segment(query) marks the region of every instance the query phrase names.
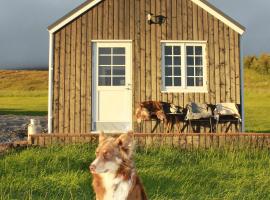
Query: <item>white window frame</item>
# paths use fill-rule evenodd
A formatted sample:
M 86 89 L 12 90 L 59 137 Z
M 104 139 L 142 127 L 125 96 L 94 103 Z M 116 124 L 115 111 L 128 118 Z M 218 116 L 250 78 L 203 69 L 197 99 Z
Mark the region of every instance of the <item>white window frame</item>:
M 162 67 L 161 65 L 162 71 L 162 84 L 161 89 L 162 87 L 162 93 L 206 93 L 208 92 L 207 83 L 207 75 L 206 54 L 206 47 L 207 41 L 193 41 L 173 40 L 175 41 L 167 40 L 163 40 L 161 41 L 161 45 L 162 53 L 161 51 L 162 63 Z M 181 46 L 181 86 L 165 86 L 165 47 L 166 45 L 179 46 Z M 203 86 L 187 86 L 187 63 L 186 46 L 189 46 L 187 45 L 202 46 L 203 66 Z

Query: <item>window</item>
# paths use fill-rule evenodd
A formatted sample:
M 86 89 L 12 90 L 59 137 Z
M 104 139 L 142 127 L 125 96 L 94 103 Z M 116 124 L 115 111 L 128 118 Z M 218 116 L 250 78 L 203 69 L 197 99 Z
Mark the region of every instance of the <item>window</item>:
M 125 66 L 126 62 L 125 55 L 125 48 L 123 47 L 116 47 L 112 48 L 108 47 L 100 47 L 98 50 L 98 85 L 101 86 L 124 86 L 125 84 Z
M 165 41 L 162 46 L 162 62 L 163 92 L 207 92 L 206 84 L 206 80 L 205 51 L 205 42 L 195 42 L 197 43 L 189 42 L 171 42 Z

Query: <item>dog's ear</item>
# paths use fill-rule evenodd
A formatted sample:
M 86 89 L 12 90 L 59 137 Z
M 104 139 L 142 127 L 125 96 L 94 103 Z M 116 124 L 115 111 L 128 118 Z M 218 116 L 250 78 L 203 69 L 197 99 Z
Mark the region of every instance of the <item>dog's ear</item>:
M 101 131 L 99 135 L 99 143 L 103 142 L 106 138 L 106 137 L 103 131 Z
M 117 138 L 115 142 L 116 142 L 116 144 L 120 149 L 121 150 L 125 153 L 128 158 L 131 158 L 133 150 L 133 136 L 134 132 L 132 131 L 128 131 L 130 132 L 121 135 Z

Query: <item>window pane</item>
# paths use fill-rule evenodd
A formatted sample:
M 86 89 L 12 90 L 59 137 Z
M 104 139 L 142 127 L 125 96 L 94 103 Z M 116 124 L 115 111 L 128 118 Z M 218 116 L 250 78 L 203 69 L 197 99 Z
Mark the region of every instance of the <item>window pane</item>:
M 111 65 L 111 56 L 99 56 L 99 65 Z
M 187 65 L 194 65 L 194 57 L 187 57 Z
M 198 78 L 197 76 L 196 81 L 196 86 L 203 86 L 203 78 L 201 77 Z
M 125 54 L 125 48 L 113 48 L 113 54 Z
M 165 67 L 165 76 L 172 76 L 172 68 L 170 67 Z
M 165 86 L 172 86 L 172 77 L 165 77 Z
M 113 86 L 124 86 L 125 84 L 125 77 L 113 77 Z
M 194 86 L 194 78 L 192 77 L 188 77 L 187 80 L 187 86 Z
M 165 55 L 172 55 L 172 47 L 170 46 L 165 46 Z
M 202 57 L 196 57 L 195 60 L 195 65 L 203 65 Z
M 109 66 L 99 66 L 99 75 L 111 75 L 111 67 Z
M 180 55 L 181 53 L 181 47 L 179 46 L 180 47 L 176 46 L 174 48 L 174 55 Z
M 181 68 L 179 67 L 174 67 L 174 76 L 181 76 Z
M 125 65 L 125 56 L 113 56 L 113 65 Z
M 195 49 L 195 54 L 198 55 L 202 55 L 202 47 L 200 46 L 196 46 Z
M 170 56 L 165 56 L 165 65 L 172 65 L 172 57 Z
M 111 86 L 111 77 L 99 77 L 99 86 Z
M 99 48 L 99 54 L 111 54 L 111 48 Z
M 196 67 L 195 71 L 195 75 L 198 76 L 203 76 L 203 68 L 201 67 Z
M 181 78 L 179 77 L 174 77 L 174 86 L 181 86 Z
M 114 66 L 113 69 L 113 75 L 125 75 L 125 67 L 123 66 Z
M 194 67 L 187 67 L 187 76 L 194 76 Z
M 174 65 L 181 65 L 181 61 L 180 57 L 174 57 Z
M 187 55 L 194 55 L 194 47 L 192 46 L 188 46 L 186 47 Z

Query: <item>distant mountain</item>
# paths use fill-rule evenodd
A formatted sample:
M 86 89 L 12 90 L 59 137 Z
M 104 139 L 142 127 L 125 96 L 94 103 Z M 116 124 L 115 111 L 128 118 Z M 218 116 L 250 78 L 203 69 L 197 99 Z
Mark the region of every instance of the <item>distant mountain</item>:
M 27 66 L 0 66 L 0 70 L 48 70 L 48 67 L 43 67 L 45 66 L 41 67 Z

